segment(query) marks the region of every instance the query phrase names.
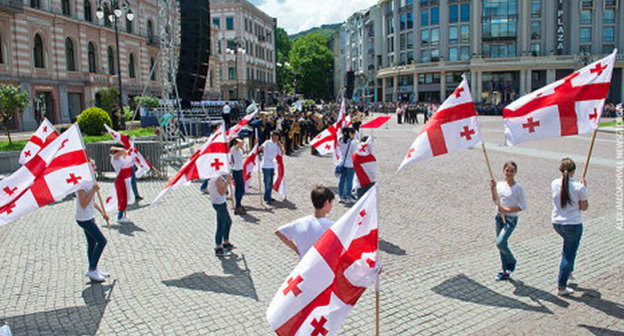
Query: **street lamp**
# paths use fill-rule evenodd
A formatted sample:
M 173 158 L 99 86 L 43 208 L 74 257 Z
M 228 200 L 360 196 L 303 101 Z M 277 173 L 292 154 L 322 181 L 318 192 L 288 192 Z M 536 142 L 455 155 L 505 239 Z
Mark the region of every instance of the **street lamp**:
M 107 19 L 114 24 L 116 45 L 117 70 L 118 76 L 119 98 L 119 109 L 121 109 L 123 105 L 122 96 L 122 89 L 121 66 L 120 62 L 119 39 L 117 21 L 126 12 L 126 18 L 131 22 L 135 17 L 134 13 L 133 13 L 128 0 L 97 0 L 97 4 L 96 17 L 100 19 L 104 17 L 103 7 L 109 6 L 113 9 L 113 14 L 109 15 Z M 121 110 L 117 112 L 121 114 Z
M 233 49 L 228 46 L 226 49 L 226 53 L 235 55 L 235 68 L 236 90 L 236 99 L 240 101 L 239 88 L 238 65 L 238 57 L 239 53 L 244 55 L 246 53 L 246 49 L 244 47 L 244 43 L 240 40 L 234 40 L 233 43 Z
M 395 66 L 395 70 L 399 71 L 398 72 L 398 74 L 397 79 L 398 77 L 397 84 L 395 90 L 395 95 L 397 103 L 399 102 L 399 90 L 401 79 L 401 70 L 405 69 L 406 67 L 405 65 L 401 64 L 399 66 Z

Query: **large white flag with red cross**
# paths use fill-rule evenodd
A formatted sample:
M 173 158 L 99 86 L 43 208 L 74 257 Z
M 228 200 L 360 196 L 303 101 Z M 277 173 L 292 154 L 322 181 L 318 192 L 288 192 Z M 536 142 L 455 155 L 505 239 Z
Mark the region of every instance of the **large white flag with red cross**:
M 310 143 L 321 155 L 325 155 L 329 153 L 333 153 L 333 159 L 336 164 L 340 164 L 340 151 L 338 147 L 338 139 L 342 133 L 342 129 L 346 124 L 346 103 L 343 97 L 337 120 L 334 124 L 331 125 L 316 136 Z
M 111 157 L 111 162 L 117 174 L 114 184 L 109 193 L 105 201 L 105 208 L 107 212 L 120 211 L 125 211 L 130 201 L 130 195 L 132 172 L 133 163 L 135 162 L 135 153 L 131 151 L 125 159 L 114 161 Z
M 564 78 L 519 98 L 504 108 L 503 113 L 506 141 L 509 146 L 524 142 L 547 138 L 588 133 L 598 128 L 601 115 L 609 88 L 615 63 L 617 48 L 612 54 L 577 71 Z
M 465 77 L 456 89 L 444 102 L 424 126 L 414 141 L 398 170 L 417 161 L 427 159 L 436 156 L 471 148 L 483 142 L 482 136 L 480 132 L 477 116 L 468 84 Z
M 377 199 L 377 189 L 373 187 L 344 215 L 328 230 L 320 238 L 307 252 L 277 291 L 267 311 L 267 321 L 279 336 L 293 335 L 318 335 L 329 336 L 336 335 L 348 314 L 367 287 L 375 280 L 379 269 Z
M 254 103 L 247 108 L 248 112 L 250 109 L 254 111 L 248 114 L 235 125 L 228 129 L 226 133 L 226 134 L 228 141 L 237 136 L 238 134 L 243 128 L 246 125 L 254 118 L 258 111 L 257 107 L 255 107 L 255 103 Z
M 352 159 L 356 182 L 354 185 L 358 188 L 369 184 L 376 181 L 376 172 L 377 164 L 375 156 L 372 153 L 373 141 L 373 137 L 369 136 L 367 140 L 359 145 L 357 151 L 354 152 Z
M 49 144 L 60 135 L 60 134 L 50 122 L 45 117 L 42 122 L 38 128 L 33 134 L 21 152 L 19 158 L 19 163 L 23 165 L 29 161 L 43 148 Z
M 44 151 L 55 146 L 56 150 L 49 163 L 44 163 L 44 168 L 31 185 L 21 192 L 10 202 L 0 207 L 0 226 L 7 224 L 52 202 L 61 200 L 67 195 L 76 191 L 92 185 L 96 182 L 87 157 L 79 128 L 76 123 L 56 139 L 61 141 L 58 146 L 53 143 L 45 147 Z
M 259 146 L 257 142 L 245 160 L 243 166 L 243 176 L 245 187 L 245 191 L 247 191 L 251 183 L 253 172 L 258 171 L 259 163 Z
M 209 137 L 207 142 L 196 152 L 191 157 L 179 171 L 174 176 L 150 205 L 157 205 L 168 192 L 188 183 L 189 182 L 196 179 L 208 179 L 212 177 L 221 176 L 230 172 L 229 151 L 226 141 L 223 124 Z
M 142 155 L 137 149 L 135 145 L 134 137 L 131 138 L 112 129 L 106 123 L 104 125 L 106 129 L 116 142 L 122 144 L 126 150 L 134 153 L 134 164 L 137 168 L 135 174 L 137 178 L 141 177 L 154 167 L 142 156 Z
M 283 159 L 283 154 L 280 147 L 280 149 L 276 156 L 274 160 L 275 164 L 274 175 L 274 179 L 273 190 L 280 194 L 284 197 L 287 197 L 286 191 L 285 178 L 285 169 Z

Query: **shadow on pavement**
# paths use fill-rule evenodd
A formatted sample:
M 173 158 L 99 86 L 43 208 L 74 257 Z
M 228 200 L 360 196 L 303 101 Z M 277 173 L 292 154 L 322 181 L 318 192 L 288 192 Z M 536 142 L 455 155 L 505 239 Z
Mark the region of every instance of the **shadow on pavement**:
M 592 289 L 582 288 L 575 284 L 572 284 L 568 286 L 578 292 L 582 293 L 581 298 L 573 295 L 566 297 L 572 300 L 583 303 L 608 315 L 624 321 L 624 305 L 619 303 L 607 300 L 601 299 L 601 294 L 599 291 Z
M 136 232 L 146 232 L 145 230 L 137 226 L 132 222 L 127 222 L 129 223 L 119 224 L 112 224 L 110 228 L 116 230 L 120 233 L 124 235 L 130 236 L 134 236 L 135 231 Z
M 297 207 L 296 204 L 293 203 L 286 199 L 285 199 L 281 201 L 275 201 L 271 204 L 276 208 L 280 209 L 284 208 L 293 210 L 298 208 Z
M 141 204 L 134 202 L 136 203 L 128 204 L 127 210 L 130 211 L 138 210 L 144 208 L 149 207 L 150 205 L 149 203 L 145 204 Z
M 406 255 L 406 251 L 398 246 L 391 243 L 380 238 L 379 243 L 379 248 L 380 250 L 389 254 L 398 255 L 403 256 L 401 255 Z
M 9 324 L 14 335 L 95 335 L 99 327 L 103 315 L 116 281 L 116 280 L 110 285 L 103 285 L 99 283 L 92 283 L 81 293 L 86 306 L 70 307 L 10 317 L 0 317 L 0 320 L 5 321 Z
M 488 306 L 510 308 L 543 313 L 548 314 L 553 314 L 550 310 L 543 306 L 535 307 L 513 298 L 502 295 L 486 287 L 463 274 L 459 274 L 452 278 L 446 280 L 432 289 L 435 293 L 449 298 Z
M 239 259 L 238 255 L 233 253 L 228 257 L 223 257 L 219 258 L 222 266 L 223 272 L 233 276 L 224 276 L 208 275 L 203 272 L 194 273 L 179 279 L 161 281 L 167 286 L 171 286 L 175 287 L 201 291 L 205 291 L 247 297 L 248 297 L 258 302 L 258 298 L 253 280 L 247 267 L 244 256 Z M 238 263 L 241 259 L 246 268 L 241 269 Z
M 557 296 L 541 289 L 526 285 L 521 281 L 510 278 L 509 281 L 515 288 L 513 295 L 527 297 L 539 304 L 542 305 L 541 301 L 547 301 L 552 303 L 558 306 L 565 308 L 569 306 L 569 302 L 563 300 Z
M 604 328 L 595 327 L 582 324 L 579 324 L 578 326 L 586 329 L 594 335 L 607 336 L 624 336 L 624 332 L 612 330 Z

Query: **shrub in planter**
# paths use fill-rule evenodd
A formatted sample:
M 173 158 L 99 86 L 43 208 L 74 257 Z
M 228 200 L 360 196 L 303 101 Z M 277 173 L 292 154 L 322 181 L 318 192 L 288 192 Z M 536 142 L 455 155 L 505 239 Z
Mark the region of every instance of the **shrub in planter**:
M 103 134 L 106 130 L 104 124 L 112 126 L 112 122 L 110 117 L 107 112 L 100 108 L 92 107 L 88 108 L 81 113 L 77 121 L 81 130 L 84 134 L 89 135 L 95 136 Z

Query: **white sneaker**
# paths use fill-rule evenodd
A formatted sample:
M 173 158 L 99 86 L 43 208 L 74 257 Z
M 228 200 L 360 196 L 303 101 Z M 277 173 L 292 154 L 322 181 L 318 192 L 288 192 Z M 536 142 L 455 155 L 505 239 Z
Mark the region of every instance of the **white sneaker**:
M 117 220 L 119 221 L 116 221 L 120 224 L 130 223 L 130 221 L 127 217 L 123 217 Z
M 110 273 L 105 272 L 98 270 L 96 270 L 98 274 L 105 278 L 109 278 L 110 277 Z
M 561 296 L 566 296 L 574 293 L 575 292 L 572 288 L 566 287 L 563 289 L 558 289 L 557 294 Z
M 106 278 L 100 274 L 99 274 L 97 270 L 93 270 L 95 271 L 89 271 L 84 275 L 87 277 L 92 281 L 97 282 L 101 282 L 105 281 Z

